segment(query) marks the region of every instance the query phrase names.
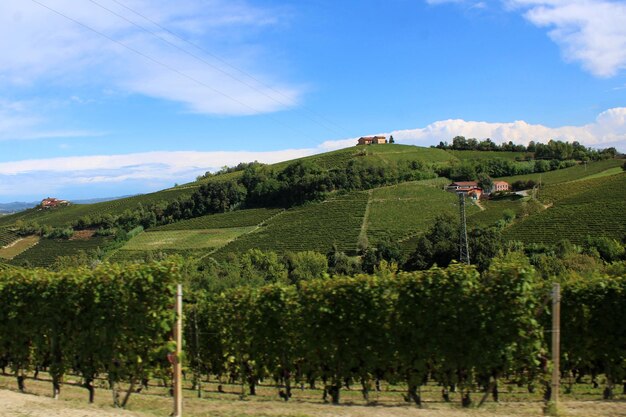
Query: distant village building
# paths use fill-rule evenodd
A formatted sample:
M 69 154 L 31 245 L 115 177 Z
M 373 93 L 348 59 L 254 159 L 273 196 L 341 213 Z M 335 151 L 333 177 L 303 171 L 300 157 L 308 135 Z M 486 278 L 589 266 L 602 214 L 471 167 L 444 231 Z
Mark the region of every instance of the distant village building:
M 447 187 L 449 191 L 466 192 L 468 192 L 475 189 L 479 189 L 477 181 L 457 181 L 459 182 L 454 182 L 449 185 Z
M 489 195 L 486 193 L 478 185 L 478 181 L 458 181 L 452 183 L 447 186 L 447 190 L 451 192 L 461 193 L 466 195 L 470 198 L 475 199 L 480 199 L 484 195 Z M 507 182 L 503 181 L 493 181 L 493 187 L 492 192 L 510 191 L 511 187 Z
M 358 145 L 363 145 L 382 144 L 386 144 L 387 140 L 385 136 L 369 136 L 367 137 L 360 137 L 358 140 Z
M 71 203 L 70 202 L 66 200 L 61 200 L 56 198 L 52 198 L 48 197 L 48 198 L 42 200 L 41 204 L 40 205 L 43 209 L 54 208 L 62 206 L 67 206 Z
M 509 191 L 511 190 L 511 186 L 506 182 L 504 181 L 494 181 L 493 184 L 493 191 L 496 192 L 505 191 Z

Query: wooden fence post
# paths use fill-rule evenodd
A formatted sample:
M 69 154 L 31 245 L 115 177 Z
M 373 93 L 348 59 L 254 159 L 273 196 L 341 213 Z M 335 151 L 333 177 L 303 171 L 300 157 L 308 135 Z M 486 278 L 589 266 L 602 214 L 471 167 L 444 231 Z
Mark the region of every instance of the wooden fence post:
M 175 334 L 176 347 L 175 356 L 173 361 L 174 375 L 174 410 L 173 417 L 182 417 L 182 368 L 181 358 L 182 352 L 182 285 L 178 283 L 177 289 L 175 308 L 176 315 Z
M 552 359 L 553 363 L 552 376 L 551 399 L 554 405 L 555 413 L 558 413 L 559 392 L 560 386 L 560 303 L 561 299 L 560 290 L 560 284 L 554 282 L 553 286 L 552 297 Z

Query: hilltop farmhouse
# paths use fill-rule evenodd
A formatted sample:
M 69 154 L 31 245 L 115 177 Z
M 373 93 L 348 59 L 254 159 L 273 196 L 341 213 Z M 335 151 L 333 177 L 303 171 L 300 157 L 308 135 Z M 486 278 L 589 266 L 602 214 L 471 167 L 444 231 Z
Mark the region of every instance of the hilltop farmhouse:
M 48 197 L 48 198 L 42 200 L 40 204 L 41 208 L 46 209 L 54 208 L 62 206 L 67 206 L 71 203 L 67 200 L 62 200 L 55 198 Z
M 365 145 L 380 144 L 384 144 L 388 143 L 387 140 L 385 136 L 369 136 L 365 137 L 359 137 L 357 145 Z

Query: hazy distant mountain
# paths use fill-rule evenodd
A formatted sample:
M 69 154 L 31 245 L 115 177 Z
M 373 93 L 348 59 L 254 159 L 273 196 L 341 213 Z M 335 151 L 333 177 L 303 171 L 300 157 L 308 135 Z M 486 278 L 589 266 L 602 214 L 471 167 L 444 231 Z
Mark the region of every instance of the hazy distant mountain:
M 41 203 L 39 201 L 35 202 L 22 202 L 0 203 L 0 214 L 10 214 L 26 210 L 36 206 Z M 91 204 L 125 198 L 131 196 L 120 196 L 116 197 L 100 198 L 77 200 L 69 200 L 74 204 Z
M 36 206 L 40 202 L 13 202 L 11 203 L 0 203 L 0 214 L 9 214 L 25 210 Z
M 80 200 L 70 200 L 71 203 L 76 204 L 92 204 L 120 199 L 130 197 L 134 195 L 126 195 L 124 196 L 111 197 L 101 198 L 86 199 Z

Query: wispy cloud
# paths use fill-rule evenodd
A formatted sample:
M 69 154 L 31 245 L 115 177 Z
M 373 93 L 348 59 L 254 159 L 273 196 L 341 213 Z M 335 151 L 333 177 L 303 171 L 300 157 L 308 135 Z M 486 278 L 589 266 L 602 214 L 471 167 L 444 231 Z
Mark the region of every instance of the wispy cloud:
M 126 3 L 159 26 L 133 13 L 114 0 L 75 1 L 71 0 L 39 0 L 0 2 L 0 53 L 5 58 L 0 61 L 0 82 L 25 88 L 46 84 L 96 87 L 114 89 L 183 103 L 190 111 L 213 114 L 251 114 L 269 112 L 295 105 L 301 94 L 300 88 L 273 79 L 257 72 L 254 63 L 262 54 L 253 39 L 264 27 L 277 25 L 283 17 L 278 10 L 255 7 L 241 1 L 211 0 L 182 0 L 174 2 L 163 0 L 138 0 Z M 247 74 L 240 73 L 174 36 L 161 28 L 168 28 L 212 53 L 223 54 Z
M 60 129 L 48 128 L 48 121 L 46 117 L 37 114 L 36 106 L 38 105 L 34 102 L 22 101 L 9 101 L 0 99 L 0 141 L 7 140 L 36 139 L 63 138 L 88 137 L 101 136 L 105 133 L 82 129 Z
M 598 0 L 507 0 L 508 5 L 524 11 L 524 17 L 536 26 L 549 28 L 549 37 L 560 46 L 563 52 L 565 59 L 581 63 L 584 68 L 596 76 L 609 77 L 626 68 L 626 3 L 620 1 Z
M 219 152 L 182 151 L 174 152 L 150 152 L 120 155 L 99 155 L 25 160 L 0 163 L 0 199 L 13 199 L 23 196 L 31 200 L 48 195 L 58 195 L 71 198 L 98 197 L 152 191 L 171 186 L 175 182 L 184 183 L 207 171 L 215 170 L 225 165 L 232 166 L 240 162 L 253 161 L 273 163 L 356 145 L 356 137 L 323 142 L 315 148 L 292 149 L 269 152 L 251 152 L 247 151 Z M 436 144 L 440 141 L 449 141 L 455 136 L 459 135 L 481 139 L 489 138 L 498 143 L 511 140 L 516 143 L 527 143 L 531 140 L 544 142 L 551 139 L 576 140 L 587 146 L 602 147 L 615 146 L 622 152 L 626 151 L 626 107 L 607 110 L 599 114 L 594 122 L 578 126 L 550 127 L 538 124 L 531 124 L 524 121 L 502 122 L 469 121 L 458 119 L 438 121 L 421 128 L 378 133 L 392 134 L 398 143 L 427 146 Z
M 600 0 L 500 0 L 504 7 L 509 10 L 522 13 L 524 18 L 536 26 L 548 29 L 548 36 L 560 47 L 565 60 L 580 63 L 584 69 L 599 77 L 611 77 L 626 69 L 626 13 L 626 4 L 622 1 Z M 485 2 L 477 2 L 466 0 L 426 0 L 427 4 L 435 5 L 447 3 L 473 4 L 485 6 Z

